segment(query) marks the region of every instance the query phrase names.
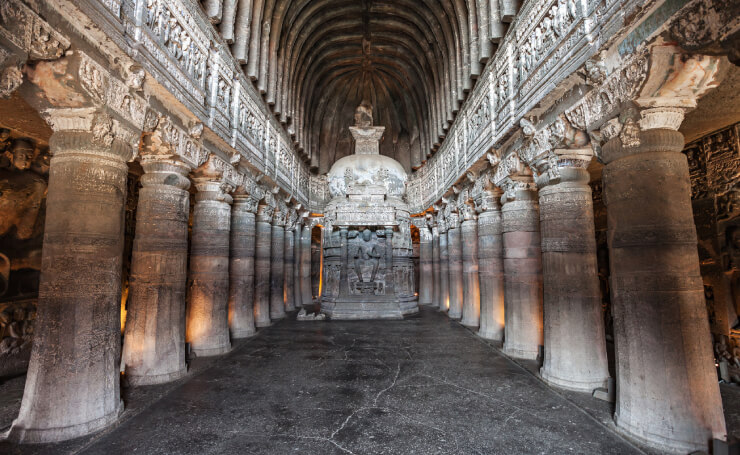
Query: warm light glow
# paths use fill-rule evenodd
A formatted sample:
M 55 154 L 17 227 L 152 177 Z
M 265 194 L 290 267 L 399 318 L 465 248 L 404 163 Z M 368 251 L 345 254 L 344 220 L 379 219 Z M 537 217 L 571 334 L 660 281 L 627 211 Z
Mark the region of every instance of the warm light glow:
M 126 302 L 128 297 L 129 289 L 127 285 L 122 291 L 120 311 L 120 328 L 122 335 L 124 332 L 127 312 L 126 309 Z

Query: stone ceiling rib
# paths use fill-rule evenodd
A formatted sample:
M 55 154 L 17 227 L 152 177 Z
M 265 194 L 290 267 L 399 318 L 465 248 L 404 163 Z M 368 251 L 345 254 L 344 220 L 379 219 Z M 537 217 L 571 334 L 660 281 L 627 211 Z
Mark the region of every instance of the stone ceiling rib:
M 502 14 L 517 8 L 510 0 L 247 0 L 208 0 L 201 2 L 204 10 L 231 48 L 232 52 L 275 113 L 288 128 L 304 158 L 316 172 L 325 173 L 335 160 L 350 153 L 351 143 L 345 133 L 352 116 L 343 116 L 368 96 L 388 130 L 380 151 L 399 160 L 409 170 L 420 167 L 442 142 L 462 102 L 494 49 L 493 42 L 501 37 L 505 28 L 503 21 L 512 19 L 512 14 Z

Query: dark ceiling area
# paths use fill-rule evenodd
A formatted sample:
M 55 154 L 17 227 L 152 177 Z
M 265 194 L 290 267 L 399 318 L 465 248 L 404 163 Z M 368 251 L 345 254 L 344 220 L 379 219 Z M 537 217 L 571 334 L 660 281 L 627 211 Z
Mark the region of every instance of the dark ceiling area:
M 352 153 L 353 146 L 348 127 L 352 124 L 354 110 L 363 101 L 374 107 L 375 124 L 387 127 L 381 145 L 381 153 L 397 160 L 408 170 L 418 168 L 439 145 L 461 104 L 505 30 L 519 4 L 511 0 L 239 0 L 224 3 L 223 11 L 218 10 L 218 2 L 203 2 L 212 22 L 219 23 L 222 37 L 232 44 L 232 51 L 273 109 L 294 137 L 297 147 L 314 170 L 324 174 L 337 159 Z

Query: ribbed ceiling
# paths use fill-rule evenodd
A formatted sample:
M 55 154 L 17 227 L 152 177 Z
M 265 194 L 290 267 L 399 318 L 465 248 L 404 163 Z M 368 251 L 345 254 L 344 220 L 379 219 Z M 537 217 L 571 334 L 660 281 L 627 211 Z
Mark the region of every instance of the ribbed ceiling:
M 207 14 L 220 26 L 223 38 L 232 43 L 232 52 L 244 64 L 244 69 L 288 128 L 313 169 L 325 174 L 336 160 L 352 153 L 353 146 L 348 127 L 352 124 L 354 110 L 363 101 L 373 104 L 375 123 L 386 127 L 380 153 L 398 160 L 408 170 L 420 166 L 439 144 L 473 81 L 493 51 L 493 41 L 502 36 L 505 29 L 503 21 L 511 18 L 514 0 L 208 0 L 203 2 Z

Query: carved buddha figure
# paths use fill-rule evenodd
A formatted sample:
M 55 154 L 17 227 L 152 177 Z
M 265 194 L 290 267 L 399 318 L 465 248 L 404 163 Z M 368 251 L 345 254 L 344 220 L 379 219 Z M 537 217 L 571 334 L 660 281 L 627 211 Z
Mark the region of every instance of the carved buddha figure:
M 373 241 L 373 235 L 371 231 L 367 229 L 360 232 L 357 250 L 354 256 L 354 269 L 361 284 L 363 281 L 363 268 L 369 265 L 372 269 L 371 276 L 369 282 L 374 282 L 379 267 L 380 259 L 383 256 L 378 252 L 377 243 Z
M 35 173 L 27 171 L 33 165 L 34 149 L 32 144 L 24 140 L 15 140 L 12 145 L 8 157 L 10 161 L 10 169 L 0 169 L 0 236 L 7 235 L 15 226 L 16 230 L 16 237 L 21 240 L 32 238 L 37 218 L 46 190 L 47 184 L 45 180 Z

